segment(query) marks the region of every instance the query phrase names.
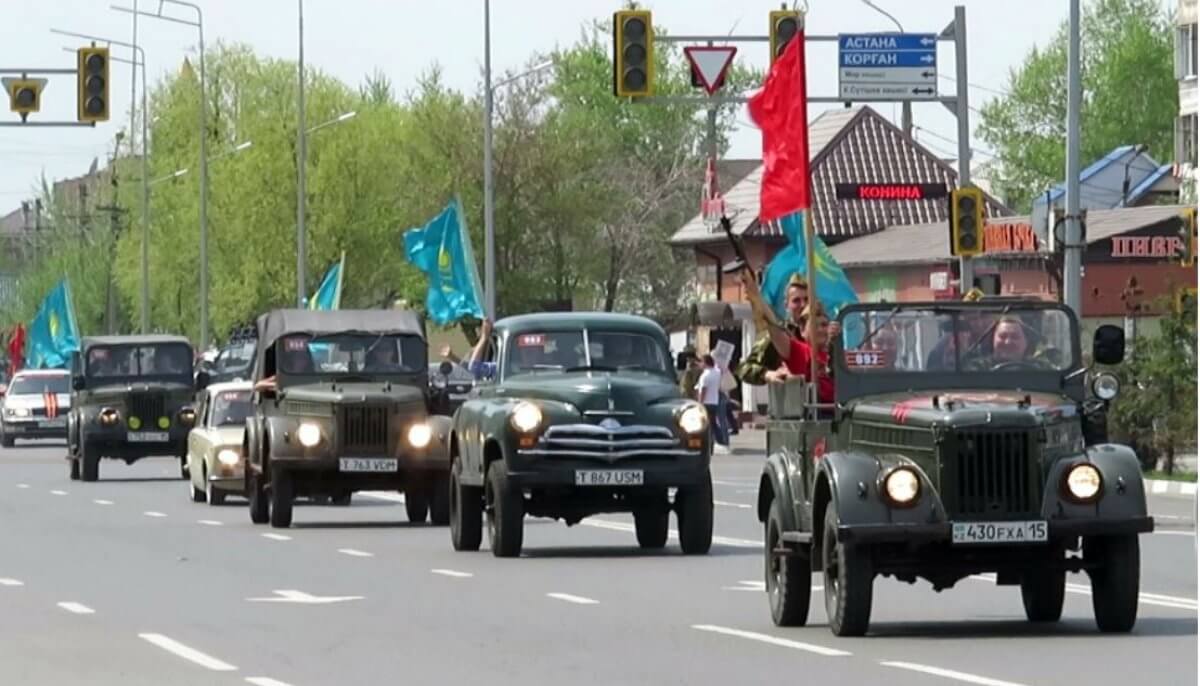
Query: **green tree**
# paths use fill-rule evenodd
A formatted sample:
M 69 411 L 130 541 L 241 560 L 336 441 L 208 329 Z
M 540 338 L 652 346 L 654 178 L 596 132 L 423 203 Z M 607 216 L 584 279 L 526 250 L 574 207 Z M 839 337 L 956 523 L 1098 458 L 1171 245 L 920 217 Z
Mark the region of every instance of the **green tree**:
M 1172 23 L 1157 0 L 1099 0 L 1085 5 L 1081 26 L 1081 155 L 1086 164 L 1125 144 L 1147 144 L 1151 155 L 1163 162 L 1173 159 L 1173 125 L 1178 106 L 1178 89 L 1173 73 Z M 1062 180 L 1065 168 L 1068 29 L 1064 21 L 1049 46 L 1032 49 L 1020 67 L 1010 71 L 1006 94 L 983 105 L 978 135 L 997 151 L 999 165 L 996 185 L 1007 204 L 1021 212 L 1030 208 L 1033 197 Z

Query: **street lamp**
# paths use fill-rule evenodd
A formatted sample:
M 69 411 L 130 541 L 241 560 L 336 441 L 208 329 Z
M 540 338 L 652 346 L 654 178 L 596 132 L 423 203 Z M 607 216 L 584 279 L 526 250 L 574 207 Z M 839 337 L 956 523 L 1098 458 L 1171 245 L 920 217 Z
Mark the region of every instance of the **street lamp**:
M 304 90 L 304 47 L 303 24 L 303 0 L 297 0 L 298 10 L 298 92 L 297 163 L 297 299 L 298 307 L 302 307 L 306 294 L 306 179 L 305 172 L 307 154 L 306 145 L 307 135 Z
M 142 139 L 143 147 L 141 157 L 142 197 L 142 235 L 140 265 L 140 332 L 146 335 L 149 331 L 149 281 L 148 258 L 149 226 L 148 138 L 148 114 L 146 76 L 146 57 L 143 49 L 138 45 L 111 39 L 51 28 L 52 33 L 131 48 L 137 54 L 132 62 L 135 70 L 141 65 L 142 93 Z M 133 112 L 137 106 L 131 101 L 130 154 L 133 155 Z M 109 58 L 121 62 L 131 62 L 118 58 Z
M 305 135 L 309 135 L 318 130 L 339 123 L 350 120 L 357 115 L 356 111 L 348 111 L 331 120 L 322 123 L 310 128 L 305 131 Z
M 208 248 L 207 221 L 208 181 L 206 143 L 207 132 L 206 117 L 207 102 L 206 97 L 205 62 L 203 19 L 201 8 L 196 4 L 182 0 L 159 0 L 158 12 L 154 13 L 143 12 L 139 10 L 116 6 L 110 6 L 115 10 L 196 27 L 199 39 L 200 87 L 199 142 L 200 186 L 199 220 L 200 224 L 200 349 L 206 349 L 208 342 Z M 164 3 L 191 8 L 196 12 L 197 18 L 196 22 L 162 15 Z
M 246 149 L 253 145 L 253 141 L 246 141 L 225 152 L 214 156 L 207 161 L 211 163 Z M 151 186 L 183 176 L 189 173 L 189 168 L 181 168 L 165 176 L 151 180 L 149 185 Z

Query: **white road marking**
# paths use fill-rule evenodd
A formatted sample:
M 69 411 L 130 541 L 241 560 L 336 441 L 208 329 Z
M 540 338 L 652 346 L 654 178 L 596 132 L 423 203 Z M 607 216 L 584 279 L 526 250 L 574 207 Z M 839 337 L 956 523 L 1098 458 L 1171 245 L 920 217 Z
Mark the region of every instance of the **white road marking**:
M 153 511 L 145 511 L 143 514 L 148 517 L 157 518 L 164 518 L 168 516 L 164 513 Z
M 1195 536 L 1197 532 L 1193 531 L 1171 531 L 1154 531 L 1153 534 L 1156 535 L 1166 535 L 1189 536 Z
M 586 605 L 595 604 L 599 604 L 599 601 L 584 597 L 563 593 L 552 592 L 546 594 L 548 597 L 572 603 Z
M 95 610 L 76 602 L 66 601 L 68 602 L 61 602 L 57 603 L 57 606 L 75 614 L 94 614 Z
M 1154 493 L 1163 493 L 1167 491 L 1168 485 L 1165 481 L 1155 481 L 1152 483 L 1151 492 Z
M 256 686 L 291 686 L 291 684 L 266 677 L 247 677 L 245 681 Z
M 15 486 L 19 489 L 26 489 L 30 488 L 29 484 L 23 483 L 19 483 Z
M 25 584 L 23 582 L 15 579 L 9 578 L 0 578 L 0 586 L 10 586 L 14 587 L 18 586 L 22 586 Z
M 161 634 L 153 633 L 140 633 L 139 637 L 146 641 L 195 664 L 214 671 L 236 671 L 236 667 L 187 646 Z
M 849 652 L 813 644 L 799 642 L 774 636 L 713 625 L 692 625 L 693 629 L 763 642 L 768 644 L 810 652 L 826 656 L 847 656 L 853 654 Z
M 113 501 L 108 500 L 104 499 L 94 499 L 93 502 L 98 505 L 107 506 L 114 505 Z
M 713 479 L 712 482 L 715 485 L 734 487 L 740 487 L 744 488 L 755 484 L 758 480 L 748 480 L 738 481 L 718 479 Z
M 600 519 L 590 519 L 580 522 L 584 525 L 630 533 L 635 533 L 635 527 L 631 524 Z M 743 548 L 759 548 L 763 547 L 763 542 L 744 539 L 713 536 L 712 543 Z M 675 529 L 668 529 L 669 538 L 678 539 L 678 531 Z
M 455 578 L 468 578 L 473 577 L 473 574 L 471 573 L 448 569 L 431 569 L 432 573 Z
M 273 590 L 276 596 L 270 597 L 247 598 L 246 600 L 252 602 L 274 602 L 308 604 L 327 604 L 352 600 L 362 600 L 363 596 L 336 596 L 324 597 L 316 596 L 297 590 Z
M 262 537 L 278 541 L 284 541 L 291 540 L 291 537 L 286 535 L 274 533 L 263 533 Z
M 1139 594 L 1139 602 L 1143 604 L 1195 611 L 1200 607 L 1196 599 L 1143 592 Z M 1091 592 L 1090 586 L 1076 583 L 1066 583 L 1065 588 L 1066 592 L 1090 596 Z M 996 582 L 996 574 L 980 574 L 969 577 L 973 579 L 992 583 Z
M 881 665 L 914 671 L 982 686 L 1023 686 L 1015 682 L 1004 681 L 951 670 L 928 666 L 914 663 L 882 661 Z
M 64 496 L 68 494 L 66 491 L 58 490 L 51 490 L 50 493 L 57 496 Z
M 404 503 L 405 501 L 404 495 L 395 492 L 379 491 L 363 491 L 358 493 L 366 497 L 400 503 Z
M 766 588 L 765 582 L 752 580 L 740 580 L 737 586 L 724 586 L 721 590 L 738 591 L 744 591 L 765 592 Z M 814 592 L 823 591 L 823 585 L 813 585 L 810 590 Z
M 1157 514 L 1152 513 L 1151 516 L 1155 519 L 1169 519 L 1176 520 L 1187 519 L 1187 517 L 1175 515 Z
M 203 520 L 198 520 L 198 524 L 209 526 L 223 526 L 223 522 L 215 520 L 201 519 Z
M 725 501 L 713 500 L 714 505 L 737 508 L 742 509 L 753 509 L 753 505 Z
M 360 557 L 373 557 L 375 554 L 368 552 L 354 549 L 346 548 L 338 549 L 338 552 L 349 556 Z

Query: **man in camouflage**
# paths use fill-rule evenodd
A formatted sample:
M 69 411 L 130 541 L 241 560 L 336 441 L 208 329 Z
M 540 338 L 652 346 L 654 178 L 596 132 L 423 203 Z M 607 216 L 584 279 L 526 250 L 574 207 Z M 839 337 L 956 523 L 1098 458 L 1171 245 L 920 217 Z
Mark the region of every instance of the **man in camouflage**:
M 695 347 L 689 344 L 682 351 L 687 357 L 687 366 L 682 375 L 680 381 L 680 389 L 684 396 L 690 398 L 694 396 L 695 391 L 695 387 L 703 370 L 698 357 L 697 358 Z
M 770 334 L 765 332 L 755 343 L 748 355 L 743 359 L 735 371 L 742 382 L 754 385 L 762 385 L 766 383 L 766 373 L 779 368 L 783 363 L 771 342 Z M 797 273 L 790 279 L 786 293 L 786 304 L 789 318 L 784 324 L 791 336 L 803 340 L 803 323 L 802 314 L 808 303 L 807 282 Z

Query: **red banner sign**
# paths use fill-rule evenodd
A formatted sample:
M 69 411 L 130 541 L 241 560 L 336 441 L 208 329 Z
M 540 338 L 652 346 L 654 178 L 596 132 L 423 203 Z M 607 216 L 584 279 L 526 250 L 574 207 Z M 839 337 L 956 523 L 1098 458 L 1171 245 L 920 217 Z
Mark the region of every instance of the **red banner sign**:
M 1037 236 L 1030 224 L 1022 223 L 988 223 L 984 229 L 984 252 L 1036 252 L 1038 248 Z
M 1183 241 L 1179 237 L 1171 236 L 1143 236 L 1139 237 L 1118 236 L 1111 238 L 1111 258 L 1175 258 L 1177 250 L 1183 250 Z

